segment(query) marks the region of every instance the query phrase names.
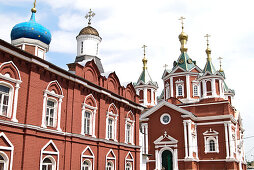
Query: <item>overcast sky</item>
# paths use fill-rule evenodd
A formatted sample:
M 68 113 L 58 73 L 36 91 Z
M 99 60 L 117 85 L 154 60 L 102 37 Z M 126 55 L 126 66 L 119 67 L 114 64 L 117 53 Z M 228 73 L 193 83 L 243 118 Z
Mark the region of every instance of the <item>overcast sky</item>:
M 76 54 L 76 37 L 81 29 L 87 25 L 87 21 L 84 17 L 90 7 L 96 14 L 92 21 L 92 26 L 97 29 L 102 39 L 99 49 L 99 55 L 106 71 L 115 71 L 121 82 L 125 82 L 129 81 L 136 82 L 142 70 L 142 62 L 143 52 L 141 48 L 143 44 L 147 45 L 148 70 L 153 80 L 158 82 L 159 85 L 158 96 L 163 87 L 161 77 L 164 69 L 162 65 L 166 64 L 172 69 L 173 63 L 180 54 L 180 44 L 177 36 L 181 33 L 180 16 L 185 16 L 185 31 L 189 36 L 189 40 L 187 44 L 189 57 L 197 61 L 198 66 L 203 70 L 206 60 L 206 52 L 205 54 L 206 42 L 204 36 L 207 33 L 211 35 L 210 42 L 210 47 L 212 51 L 212 57 L 215 67 L 219 69 L 218 57 L 223 57 L 223 66 L 226 76 L 226 81 L 229 87 L 235 90 L 236 94 L 233 103 L 237 110 L 241 112 L 245 130 L 245 137 L 254 136 L 254 106 L 253 102 L 254 90 L 252 90 L 254 79 L 253 81 L 254 58 L 253 54 L 254 36 L 253 8 L 254 2 L 250 0 L 155 0 L 74 0 L 37 0 L 37 7 L 36 20 L 50 30 L 52 35 L 52 41 L 50 46 L 50 50 L 47 54 L 47 60 L 67 70 L 66 64 L 74 61 Z M 27 21 L 31 14 L 30 10 L 33 6 L 33 0 L 0 0 L 0 38 L 6 41 L 10 42 L 10 33 L 13 26 L 17 23 Z M 254 153 L 254 138 L 245 139 L 245 145 L 246 155 L 249 161 Z

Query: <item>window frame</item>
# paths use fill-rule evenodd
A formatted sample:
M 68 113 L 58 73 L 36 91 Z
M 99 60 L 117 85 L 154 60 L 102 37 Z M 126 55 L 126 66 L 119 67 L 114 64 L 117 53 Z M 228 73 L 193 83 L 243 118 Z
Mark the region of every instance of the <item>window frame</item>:
M 47 99 L 46 106 L 45 119 L 45 123 L 46 127 L 56 127 L 57 115 L 58 106 L 58 102 L 55 98 L 51 97 L 48 97 Z M 50 111 L 48 115 L 47 112 L 48 114 L 48 109 L 51 109 L 49 110 L 53 109 L 54 113 L 53 111 L 53 118 L 52 116 L 53 120 L 52 125 L 49 125 L 50 122 L 48 118 L 49 123 L 48 121 L 47 123 L 47 116 L 51 118 L 50 115 Z M 48 107 L 48 101 L 50 101 L 54 103 L 54 107 L 52 108 L 53 107 Z
M 199 85 L 197 84 L 193 84 L 193 97 L 199 96 Z M 195 86 L 197 88 L 196 90 L 196 94 L 195 91 Z
M 81 168 L 81 170 L 83 170 L 84 167 L 84 170 L 87 170 L 85 169 L 86 167 L 85 166 L 87 165 L 84 165 L 84 162 L 87 162 L 88 166 L 87 164 L 88 170 L 92 170 L 92 164 L 90 160 L 88 159 L 84 159 L 86 160 L 83 160 Z
M 92 111 L 88 110 L 85 110 L 83 116 L 83 134 L 86 135 L 92 135 L 92 115 L 93 115 Z M 89 118 L 86 117 L 87 113 L 89 114 Z M 87 124 L 88 120 L 89 122 L 89 127 Z
M 110 140 L 118 141 L 117 140 L 117 123 L 118 113 L 117 108 L 114 103 L 111 103 L 108 108 L 108 109 L 106 113 L 106 130 L 105 139 Z M 108 133 L 109 135 L 108 130 L 109 126 L 108 125 L 108 119 L 111 119 L 113 122 L 112 133 L 113 131 L 112 138 L 109 138 Z M 108 111 L 112 108 L 110 107 L 113 107 L 116 113 L 111 112 L 113 111 Z
M 205 151 L 206 155 L 208 153 L 219 153 L 219 149 L 218 136 L 219 133 L 215 131 L 210 129 L 210 130 L 207 131 L 203 133 L 204 137 Z M 214 142 L 215 147 L 215 151 L 211 151 L 210 148 L 210 141 L 213 140 Z
M 111 160 L 107 161 L 107 164 L 106 164 L 106 170 L 114 170 L 114 163 Z M 109 168 L 108 164 L 111 164 Z M 110 169 L 109 169 L 110 168 Z
M 48 168 L 49 163 L 44 163 L 45 159 L 49 159 L 51 162 L 52 169 L 50 170 L 56 170 L 56 163 L 55 159 L 51 156 L 47 155 L 49 156 L 45 156 L 42 161 L 41 165 L 41 169 L 43 170 L 43 166 L 47 166 Z M 45 169 L 48 170 L 50 169 Z
M 3 109 L 4 105 L 3 107 L 4 98 L 1 97 L 0 102 L 0 116 L 7 117 L 9 118 L 11 116 L 10 112 L 11 112 L 12 101 L 13 95 L 13 86 L 8 83 L 4 82 L 6 83 L 0 82 L 0 86 L 6 87 L 9 88 L 8 97 L 8 101 L 6 115 L 3 115 L 2 113 Z M 1 94 L 3 95 L 4 93 L 5 92 L 1 93 L 1 90 L 0 93 Z

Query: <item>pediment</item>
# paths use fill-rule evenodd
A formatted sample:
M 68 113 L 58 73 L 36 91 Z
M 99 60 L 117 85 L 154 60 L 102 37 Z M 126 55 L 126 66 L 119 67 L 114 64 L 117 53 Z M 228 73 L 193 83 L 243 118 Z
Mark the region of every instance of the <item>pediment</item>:
M 177 140 L 169 135 L 168 135 L 166 131 L 165 130 L 164 134 L 154 141 L 155 146 L 156 145 L 160 145 L 173 144 L 177 144 L 178 142 L 178 140 Z
M 210 128 L 210 129 L 203 133 L 203 135 L 208 136 L 214 136 L 219 134 L 217 131 L 213 130 Z

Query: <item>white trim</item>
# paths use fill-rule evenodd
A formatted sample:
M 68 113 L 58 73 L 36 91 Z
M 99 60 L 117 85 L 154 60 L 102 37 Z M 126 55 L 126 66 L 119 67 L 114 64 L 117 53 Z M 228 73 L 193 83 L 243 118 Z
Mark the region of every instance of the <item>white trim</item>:
M 171 122 L 171 118 L 170 114 L 166 113 L 165 113 L 161 115 L 160 118 L 160 122 L 164 125 L 166 125 L 170 123 Z M 169 121 L 168 122 L 164 122 L 163 120 L 164 116 L 168 116 L 169 117 Z
M 134 106 L 136 105 L 132 104 L 126 100 L 112 95 L 116 95 L 112 92 L 113 93 L 108 93 L 104 90 L 102 90 L 87 84 L 87 83 L 81 80 L 75 75 L 70 75 L 70 76 L 65 74 L 50 67 L 49 65 L 42 62 L 38 60 L 33 58 L 27 57 L 21 54 L 1 45 L 0 44 L 0 49 L 3 51 L 13 55 L 26 61 L 32 63 L 34 63 L 55 74 L 56 74 L 64 78 L 72 81 L 83 85 L 86 87 L 99 93 L 101 93 L 105 94 L 109 97 L 113 99 L 126 104 L 134 108 L 142 111 L 144 108 L 140 105 Z M 61 69 L 64 71 L 66 70 Z
M 86 159 L 83 161 L 83 157 L 84 158 L 89 158 L 93 160 L 92 166 L 92 169 L 94 170 L 94 165 L 95 167 L 94 161 L 94 157 L 95 157 L 93 152 L 91 148 L 88 146 L 83 150 L 83 152 L 81 154 L 81 170 L 82 170 L 82 166 L 84 161 L 86 161 Z M 93 156 L 88 155 L 84 155 L 84 154 L 88 149 L 92 155 Z
M 203 135 L 204 135 L 205 153 L 219 153 L 219 146 L 218 137 L 219 133 L 217 131 L 213 130 L 210 127 L 210 129 L 204 132 Z M 215 151 L 210 151 L 210 141 L 213 140 L 214 142 L 215 147 Z
M 8 103 L 7 114 L 6 116 L 2 115 L 0 115 L 8 118 L 11 118 L 12 114 L 12 110 L 14 102 L 13 104 L 13 96 L 15 95 L 14 92 L 14 87 L 9 83 L 4 81 L 0 81 L 0 85 L 2 85 L 9 88 L 9 98 Z
M 126 167 L 127 163 L 131 163 L 131 167 L 132 169 L 130 170 L 134 170 L 134 159 L 130 151 L 129 151 L 126 156 L 125 159 L 125 170 L 126 170 Z M 127 159 L 130 154 L 131 159 Z
M 116 157 L 113 150 L 111 149 L 110 149 L 106 156 L 105 169 L 107 168 L 107 162 L 109 161 L 113 163 L 113 169 L 116 170 L 116 165 L 117 161 L 116 163 Z M 112 153 L 114 157 L 109 157 L 107 156 L 111 153 Z M 113 159 L 114 162 L 112 162 Z
M 14 150 L 14 146 L 11 142 L 3 132 L 0 133 L 0 139 L 2 136 L 7 143 L 8 143 L 9 147 L 4 146 L 0 146 L 0 150 L 4 150 L 11 151 L 11 158 L 9 159 L 7 155 L 2 151 L 1 153 L 5 154 L 5 155 L 8 159 L 7 166 L 7 170 L 8 170 L 9 164 L 10 166 L 10 170 L 12 170 L 13 166 L 13 158 Z
M 119 114 L 118 115 L 118 110 L 114 103 L 111 103 L 108 108 L 107 110 L 106 117 L 106 132 L 105 139 L 109 140 L 110 139 L 114 139 L 112 140 L 117 141 L 117 124 L 118 126 L 117 122 L 117 118 Z M 111 119 L 113 120 L 113 125 L 112 134 L 113 132 L 112 136 L 113 134 L 112 138 L 109 138 L 108 135 L 108 120 Z M 112 107 L 114 107 L 116 111 L 116 113 L 114 113 L 111 111 L 108 110 Z
M 59 170 L 59 151 L 58 149 L 52 140 L 50 140 L 47 144 L 43 146 L 41 150 L 40 161 L 40 170 L 42 170 L 42 164 L 44 159 L 48 157 L 48 156 L 53 154 L 56 155 L 57 155 L 57 160 L 56 165 L 57 163 L 55 170 Z M 52 144 L 54 148 L 56 151 L 57 152 L 49 151 L 51 152 L 47 151 L 43 151 L 51 144 Z M 44 156 L 43 158 L 43 154 L 46 154 L 45 158 Z
M 18 79 L 21 83 L 21 78 L 20 73 L 18 67 L 12 62 L 14 61 L 7 61 L 9 62 L 5 62 L 0 65 L 0 69 L 5 65 L 10 64 L 15 68 L 18 73 Z M 11 78 L 15 80 L 17 79 Z

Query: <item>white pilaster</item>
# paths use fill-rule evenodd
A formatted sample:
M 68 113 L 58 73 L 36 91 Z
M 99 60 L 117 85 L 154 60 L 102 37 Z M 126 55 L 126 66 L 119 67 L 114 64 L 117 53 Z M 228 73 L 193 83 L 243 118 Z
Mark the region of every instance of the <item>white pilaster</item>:
M 92 137 L 96 137 L 95 133 L 95 129 L 96 117 L 96 113 L 97 109 L 94 109 L 93 114 L 93 126 Z
M 145 142 L 146 142 L 145 146 L 146 146 L 145 150 L 146 152 L 144 153 L 148 154 L 148 124 L 145 124 L 145 140 L 146 138 Z
M 184 128 L 184 135 L 185 149 L 185 160 L 188 156 L 188 151 L 187 140 L 187 136 L 186 125 L 186 121 L 183 122 Z
M 228 125 L 229 136 L 229 140 L 230 148 L 229 146 L 230 150 L 230 158 L 233 158 L 233 145 L 232 141 L 233 143 L 232 134 L 232 125 L 230 122 Z
M 173 81 L 173 77 L 170 77 L 170 96 L 173 97 L 174 97 L 173 86 L 174 88 Z
M 220 97 L 223 98 L 222 89 L 222 80 L 219 80 L 219 89 Z
M 45 122 L 46 112 L 47 99 L 47 95 L 48 94 L 44 93 L 43 100 L 43 104 L 42 117 L 42 122 L 41 126 L 45 128 L 46 128 Z
M 196 137 L 195 141 L 196 155 L 197 160 L 198 158 L 198 148 L 197 135 L 198 134 L 197 131 L 197 124 L 195 122 L 195 127 Z
M 59 102 L 58 107 L 58 113 L 57 126 L 57 130 L 62 131 L 60 126 L 61 118 L 61 108 L 62 98 L 60 98 L 58 104 Z
M 185 92 L 187 92 L 186 96 L 187 94 L 187 99 L 190 99 L 190 75 L 187 74 L 186 77 L 186 87 L 187 91 Z
M 17 122 L 18 122 L 17 118 L 16 117 L 17 109 L 18 95 L 19 90 L 20 86 L 20 84 L 18 83 L 16 83 L 15 90 L 14 105 L 13 103 L 14 108 L 13 106 L 13 112 L 12 121 Z
M 206 98 L 207 97 L 207 93 L 206 84 L 205 80 L 202 80 L 203 92 L 202 96 L 204 97 L 202 98 Z
M 225 136 L 226 150 L 226 159 L 229 158 L 229 153 L 228 140 L 228 124 L 226 123 L 224 123 L 225 131 Z
M 178 154 L 177 149 L 174 149 L 173 158 L 174 163 L 173 164 L 174 167 L 173 168 L 174 170 L 178 170 Z
M 144 96 L 144 97 L 143 100 L 144 98 L 143 104 L 146 106 L 148 104 L 147 99 L 147 88 L 145 87 L 143 92 Z
M 158 150 L 155 150 L 155 155 L 156 165 L 155 169 L 156 167 L 156 170 L 158 169 L 159 170 L 160 162 Z
M 117 117 L 115 117 L 115 119 L 114 124 L 115 122 L 114 127 L 114 140 L 117 141 L 117 137 L 116 139 L 117 135 Z
M 188 127 L 188 136 L 189 150 L 189 158 L 193 158 L 193 147 L 192 149 L 193 146 L 192 141 L 191 126 L 191 122 L 190 119 L 187 123 Z

